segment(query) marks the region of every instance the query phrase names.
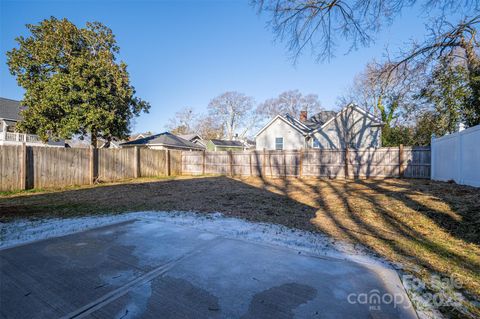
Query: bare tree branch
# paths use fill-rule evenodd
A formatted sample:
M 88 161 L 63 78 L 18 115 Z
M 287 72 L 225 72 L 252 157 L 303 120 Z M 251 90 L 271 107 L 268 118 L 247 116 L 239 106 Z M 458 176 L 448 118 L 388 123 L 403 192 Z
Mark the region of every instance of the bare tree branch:
M 334 56 L 335 47 L 340 42 L 348 43 L 349 51 L 368 46 L 374 41 L 375 35 L 382 27 L 390 24 L 403 9 L 421 3 L 424 12 L 435 14 L 444 17 L 450 13 L 465 13 L 478 12 L 480 5 L 480 0 L 252 0 L 252 5 L 257 8 L 259 13 L 267 13 L 270 17 L 269 24 L 278 40 L 285 42 L 294 62 L 309 46 L 318 61 L 327 60 Z

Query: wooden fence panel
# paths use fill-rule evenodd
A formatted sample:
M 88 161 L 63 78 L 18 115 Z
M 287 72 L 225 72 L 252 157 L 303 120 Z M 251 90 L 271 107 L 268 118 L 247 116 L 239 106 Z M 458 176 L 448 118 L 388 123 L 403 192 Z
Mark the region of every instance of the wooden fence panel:
M 17 190 L 22 188 L 21 173 L 22 146 L 0 146 L 0 191 L 10 191 Z
M 250 162 L 251 160 L 251 172 L 252 172 L 251 176 L 262 176 L 262 164 L 263 152 L 261 151 L 250 151 L 249 160 Z
M 304 153 L 302 163 L 302 175 L 305 176 L 319 177 L 340 178 L 345 178 L 345 151 L 341 150 L 305 150 Z
M 89 167 L 89 150 L 85 149 L 44 147 L 29 147 L 28 160 L 29 172 L 27 180 L 28 187 L 39 188 L 62 187 L 68 186 L 88 184 L 90 175 Z
M 163 150 L 155 150 L 144 148 L 140 148 L 140 176 L 145 177 L 161 176 L 165 175 L 166 169 L 165 171 L 166 163 L 166 152 Z
M 230 175 L 230 161 L 229 152 L 225 151 L 220 151 L 218 152 L 206 152 L 206 168 L 205 170 L 206 174 L 211 174 Z
M 349 175 L 356 178 L 379 177 L 399 177 L 399 148 L 380 148 L 378 149 L 349 150 Z
M 182 159 L 182 171 L 187 172 L 189 172 L 189 174 L 196 175 L 201 175 L 203 172 L 203 151 L 189 151 L 187 152 L 183 152 Z
M 135 148 L 126 148 L 122 149 L 98 149 L 98 181 L 113 181 L 135 177 L 135 159 Z
M 182 153 L 184 152 L 177 150 L 170 150 L 170 167 L 171 175 L 175 176 L 176 175 L 182 175 Z
M 429 147 L 404 147 L 404 177 L 411 178 L 430 178 L 431 172 L 431 152 Z
M 250 174 L 250 152 L 244 151 L 242 152 L 233 152 L 231 153 L 232 159 L 232 171 L 233 175 L 242 176 L 249 176 Z

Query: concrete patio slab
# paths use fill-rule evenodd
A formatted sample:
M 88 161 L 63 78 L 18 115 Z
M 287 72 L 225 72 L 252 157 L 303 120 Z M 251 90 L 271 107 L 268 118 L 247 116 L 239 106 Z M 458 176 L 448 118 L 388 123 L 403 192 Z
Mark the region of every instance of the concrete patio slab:
M 0 287 L 0 317 L 6 318 L 244 318 L 417 318 L 395 271 L 382 266 L 301 254 L 295 250 L 222 237 L 218 235 L 168 223 L 148 220 L 135 220 L 56 238 L 49 239 L 0 251 L 1 282 Z

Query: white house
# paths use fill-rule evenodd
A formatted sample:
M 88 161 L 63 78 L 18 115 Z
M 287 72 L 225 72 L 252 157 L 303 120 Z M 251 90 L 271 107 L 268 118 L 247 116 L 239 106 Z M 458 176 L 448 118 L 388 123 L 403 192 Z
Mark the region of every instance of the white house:
M 17 122 L 21 121 L 20 106 L 20 102 L 18 101 L 0 97 L 0 145 L 19 145 L 23 143 L 29 146 L 47 146 L 64 147 L 65 145 L 64 141 L 50 141 L 47 143 L 43 143 L 37 135 L 31 134 L 19 133 L 15 127 Z
M 305 148 L 334 149 L 355 148 L 374 148 L 381 147 L 381 129 L 383 124 L 381 120 L 368 112 L 353 104 L 349 104 L 343 108 L 339 112 L 327 111 L 322 111 L 309 118 L 304 110 L 301 112 L 300 119 L 296 119 L 287 114 L 283 115 L 278 115 L 267 123 L 255 136 L 256 146 L 256 150 L 295 150 Z

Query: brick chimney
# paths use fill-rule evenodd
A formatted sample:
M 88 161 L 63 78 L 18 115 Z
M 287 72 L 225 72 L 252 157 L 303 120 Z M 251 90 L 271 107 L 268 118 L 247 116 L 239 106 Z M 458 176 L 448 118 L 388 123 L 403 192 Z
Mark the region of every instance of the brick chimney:
M 305 110 L 301 111 L 300 112 L 300 116 L 299 120 L 302 122 L 306 122 L 307 120 L 307 111 Z

